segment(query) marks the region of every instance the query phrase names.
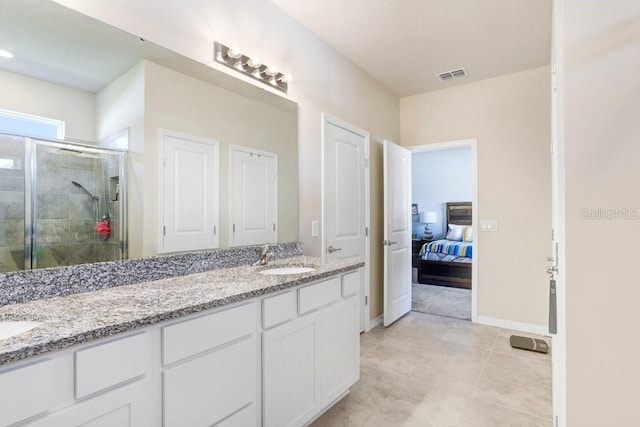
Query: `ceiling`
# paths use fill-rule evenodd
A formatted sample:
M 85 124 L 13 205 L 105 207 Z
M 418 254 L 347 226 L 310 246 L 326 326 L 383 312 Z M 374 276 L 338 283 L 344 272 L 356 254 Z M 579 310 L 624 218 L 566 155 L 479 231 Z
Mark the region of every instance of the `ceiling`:
M 270 0 L 275 4 L 327 42 L 399 97 L 404 97 L 550 64 L 552 0 L 287 0 Z M 468 76 L 442 82 L 437 74 L 465 67 Z
M 100 90 L 107 84 L 145 58 L 161 60 L 167 57 L 170 53 L 127 33 L 120 31 L 52 2 L 39 0 L 0 0 L 0 49 L 10 50 L 15 56 L 12 60 L 0 60 L 0 68 L 16 73 L 78 89 L 93 92 Z

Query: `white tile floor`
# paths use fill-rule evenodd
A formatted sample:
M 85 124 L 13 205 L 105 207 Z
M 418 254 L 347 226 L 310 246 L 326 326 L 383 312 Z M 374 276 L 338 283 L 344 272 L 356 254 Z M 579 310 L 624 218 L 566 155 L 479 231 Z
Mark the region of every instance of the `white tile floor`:
M 477 426 L 552 426 L 551 379 L 551 355 L 512 349 L 509 344 L 509 337 L 514 331 L 475 324 L 465 321 L 411 312 L 388 328 L 378 327 L 361 336 L 361 369 L 360 380 L 346 397 L 313 423 L 313 427 L 328 426 Z

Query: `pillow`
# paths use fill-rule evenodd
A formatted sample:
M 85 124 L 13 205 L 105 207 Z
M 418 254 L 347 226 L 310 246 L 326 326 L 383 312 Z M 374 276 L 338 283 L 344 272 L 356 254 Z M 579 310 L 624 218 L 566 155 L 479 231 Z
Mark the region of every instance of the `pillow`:
M 472 226 L 465 226 L 463 230 L 463 237 L 462 241 L 467 242 L 473 242 L 473 230 Z
M 447 240 L 456 241 L 462 241 L 463 239 L 463 231 L 465 227 L 465 226 L 453 224 L 449 224 L 448 229 L 448 231 L 446 237 Z

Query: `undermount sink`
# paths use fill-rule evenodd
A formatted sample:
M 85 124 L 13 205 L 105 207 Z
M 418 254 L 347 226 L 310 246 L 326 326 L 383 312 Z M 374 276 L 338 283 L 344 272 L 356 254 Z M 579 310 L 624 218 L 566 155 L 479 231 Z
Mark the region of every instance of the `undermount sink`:
M 40 325 L 40 322 L 23 321 L 0 321 L 0 341 L 26 332 Z
M 259 271 L 260 274 L 267 275 L 284 275 L 301 274 L 310 272 L 315 270 L 315 268 L 307 267 L 291 267 L 284 266 L 282 267 L 277 267 L 271 268 L 264 270 Z

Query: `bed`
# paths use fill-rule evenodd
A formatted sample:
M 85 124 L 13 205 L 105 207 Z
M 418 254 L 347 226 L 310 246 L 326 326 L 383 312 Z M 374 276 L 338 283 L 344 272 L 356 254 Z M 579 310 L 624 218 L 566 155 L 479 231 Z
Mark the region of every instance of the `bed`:
M 421 249 L 418 258 L 418 283 L 469 289 L 471 289 L 471 281 L 473 246 L 473 242 L 455 241 L 443 239 L 425 244 Z M 446 206 L 447 231 L 450 225 L 472 226 L 472 202 L 448 202 Z

